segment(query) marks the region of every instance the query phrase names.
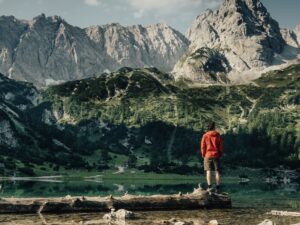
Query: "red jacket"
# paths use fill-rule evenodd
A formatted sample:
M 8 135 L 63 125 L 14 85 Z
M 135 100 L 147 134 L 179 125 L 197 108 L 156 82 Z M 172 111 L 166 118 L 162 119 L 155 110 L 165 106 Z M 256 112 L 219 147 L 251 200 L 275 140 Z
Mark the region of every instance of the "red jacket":
M 217 158 L 222 157 L 223 151 L 223 142 L 222 138 L 218 132 L 216 131 L 209 131 L 203 135 L 201 142 L 201 153 L 203 158 L 207 157 L 212 158 Z

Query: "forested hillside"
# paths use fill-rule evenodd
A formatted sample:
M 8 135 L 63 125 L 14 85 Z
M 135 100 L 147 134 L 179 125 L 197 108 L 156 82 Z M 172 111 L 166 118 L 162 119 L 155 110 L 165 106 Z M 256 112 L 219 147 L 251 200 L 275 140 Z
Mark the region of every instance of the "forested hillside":
M 275 71 L 266 74 L 249 85 L 231 86 L 212 86 L 202 87 L 192 86 L 185 80 L 174 81 L 171 76 L 154 68 L 142 69 L 123 68 L 116 72 L 109 74 L 97 75 L 91 78 L 71 82 L 51 87 L 40 93 L 41 101 L 37 104 L 26 108 L 21 113 L 25 119 L 19 122 L 31 128 L 27 133 L 34 142 L 26 145 L 23 150 L 23 154 L 17 154 L 4 149 L 15 149 L 7 143 L 0 142 L 2 158 L 17 159 L 16 166 L 28 167 L 28 163 L 32 158 L 34 163 L 41 163 L 40 167 L 50 166 L 54 170 L 76 168 L 90 170 L 104 170 L 120 164 L 146 171 L 185 173 L 198 173 L 202 164 L 200 157 L 199 141 L 209 120 L 215 120 L 225 140 L 224 164 L 228 167 L 246 166 L 253 167 L 275 167 L 281 165 L 292 167 L 299 166 L 300 154 L 300 65 L 293 65 L 283 70 Z M 35 151 L 30 150 L 30 158 L 25 152 L 34 146 Z M 31 165 L 34 171 L 36 167 Z

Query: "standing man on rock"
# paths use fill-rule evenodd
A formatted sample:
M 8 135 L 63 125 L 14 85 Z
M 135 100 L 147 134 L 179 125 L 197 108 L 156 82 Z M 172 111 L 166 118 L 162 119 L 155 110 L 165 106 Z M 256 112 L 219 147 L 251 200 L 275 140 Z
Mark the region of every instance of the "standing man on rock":
M 212 190 L 212 179 L 211 172 L 213 167 L 214 167 L 216 179 L 216 190 L 219 194 L 220 192 L 220 183 L 221 179 L 220 172 L 220 158 L 222 157 L 223 151 L 223 141 L 221 135 L 215 129 L 215 122 L 211 121 L 208 125 L 208 132 L 205 133 L 202 138 L 201 143 L 201 153 L 204 160 L 204 170 L 206 171 L 206 175 L 208 187 L 208 191 L 211 192 Z

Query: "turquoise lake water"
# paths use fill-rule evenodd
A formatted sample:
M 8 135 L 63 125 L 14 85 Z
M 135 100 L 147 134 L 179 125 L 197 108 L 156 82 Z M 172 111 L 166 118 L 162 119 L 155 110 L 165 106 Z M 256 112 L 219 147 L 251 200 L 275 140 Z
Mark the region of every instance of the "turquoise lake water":
M 229 193 L 232 199 L 233 208 L 224 210 L 202 210 L 188 211 L 166 212 L 139 212 L 139 219 L 125 224 L 156 224 L 154 221 L 166 220 L 174 217 L 184 220 L 199 219 L 205 223 L 212 219 L 216 219 L 222 224 L 231 224 L 235 225 L 250 224 L 257 224 L 265 219 L 270 218 L 278 224 L 288 225 L 300 223 L 300 218 L 286 218 L 267 215 L 266 213 L 272 210 L 300 211 L 300 185 L 295 182 L 284 184 L 271 185 L 264 182 L 250 182 L 247 184 L 241 184 L 237 182 L 223 182 L 222 191 Z M 133 194 L 149 195 L 154 194 L 174 194 L 180 192 L 185 193 L 192 192 L 194 188 L 198 186 L 197 182 L 186 183 L 178 181 L 178 183 L 162 184 L 154 180 L 150 182 L 141 180 L 88 180 L 84 179 L 74 180 L 52 179 L 43 181 L 29 180 L 25 181 L 13 180 L 6 180 L 1 182 L 2 186 L 0 193 L 2 197 L 62 197 L 67 195 L 76 196 L 106 196 L 110 194 L 117 196 L 121 196 L 126 192 Z M 0 215 L 0 224 L 44 224 L 40 222 L 45 219 L 50 224 L 107 224 L 102 221 L 103 212 L 96 214 L 82 214 L 60 215 L 46 215 L 42 218 L 36 215 Z

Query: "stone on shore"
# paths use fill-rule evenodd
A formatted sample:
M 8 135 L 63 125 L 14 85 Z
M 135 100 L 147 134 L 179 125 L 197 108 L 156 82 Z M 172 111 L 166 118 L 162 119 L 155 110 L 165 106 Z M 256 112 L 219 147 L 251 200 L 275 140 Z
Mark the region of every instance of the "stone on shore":
M 216 220 L 212 220 L 207 224 L 210 225 L 219 225 L 218 221 Z
M 268 219 L 265 220 L 261 223 L 257 225 L 275 225 L 277 224 L 273 223 L 274 222 Z
M 106 220 L 118 220 L 133 219 L 135 218 L 135 214 L 133 212 L 125 210 L 126 209 L 122 209 L 115 211 L 113 208 L 110 213 L 104 215 L 103 218 Z
M 171 219 L 166 221 L 162 221 L 162 224 L 165 225 L 194 225 L 194 223 L 192 222 L 180 221 L 174 218 Z
M 296 212 L 282 211 L 273 210 L 270 212 L 266 214 L 268 214 L 278 216 L 287 216 L 296 217 L 300 217 L 300 212 Z

